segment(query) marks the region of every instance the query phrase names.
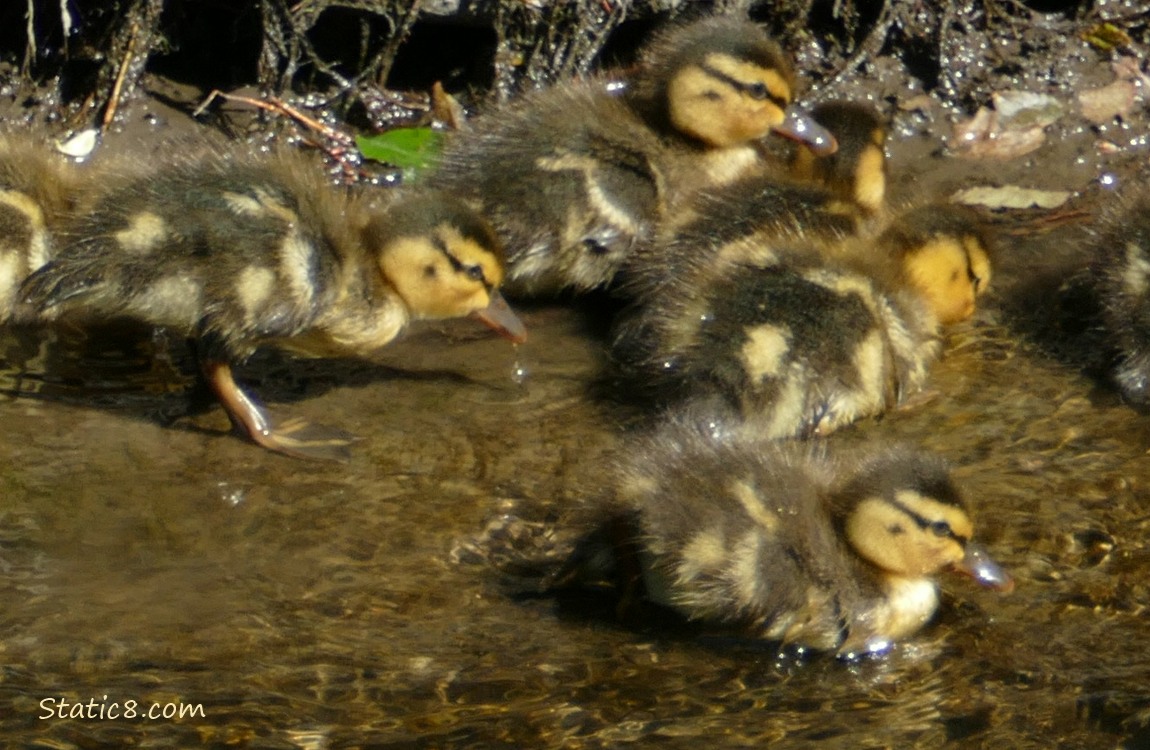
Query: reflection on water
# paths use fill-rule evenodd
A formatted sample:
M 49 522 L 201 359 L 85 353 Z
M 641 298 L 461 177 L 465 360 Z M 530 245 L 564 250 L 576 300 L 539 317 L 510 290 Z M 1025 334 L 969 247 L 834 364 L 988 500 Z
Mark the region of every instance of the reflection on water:
M 1050 359 L 1009 330 L 994 300 L 974 322 L 955 331 L 933 379 L 934 399 L 835 436 L 836 441 L 902 440 L 938 451 L 955 463 L 979 519 L 979 537 L 1017 577 L 1016 593 L 1006 598 L 949 581 L 945 606 L 933 625 L 883 658 L 848 664 L 658 625 L 617 626 L 604 602 L 514 595 L 482 560 L 481 532 L 508 512 L 526 519 L 521 544 L 560 544 L 562 510 L 601 492 L 602 463 L 621 446 L 615 415 L 588 395 L 602 359 L 599 346 L 574 311 L 557 307 L 525 311 L 533 340 L 516 351 L 467 323 L 421 329 L 370 364 L 258 359 L 244 375 L 273 406 L 364 435 L 349 466 L 303 463 L 263 451 L 227 434 L 227 418 L 198 390 L 182 343 L 116 335 L 115 344 L 5 331 L 0 527 L 0 733 L 15 744 L 50 748 L 120 746 L 352 747 L 617 746 L 656 740 L 668 747 L 763 745 L 797 748 L 825 740 L 852 747 L 937 747 L 946 743 L 1011 748 L 1146 746 L 1150 739 L 1150 547 L 1150 423 L 1070 366 Z M 202 705 L 204 715 L 180 720 L 41 719 L 43 699 Z M 1011 249 L 996 293 L 1000 302 L 1034 257 L 1045 237 Z

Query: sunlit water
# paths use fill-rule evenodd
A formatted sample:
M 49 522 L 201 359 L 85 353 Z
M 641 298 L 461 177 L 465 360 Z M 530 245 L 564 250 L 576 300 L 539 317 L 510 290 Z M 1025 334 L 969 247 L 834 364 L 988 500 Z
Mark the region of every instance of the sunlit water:
M 525 311 L 532 341 L 516 350 L 468 323 L 420 327 L 374 363 L 313 363 L 263 356 L 244 374 L 276 410 L 343 427 L 364 437 L 347 466 L 306 463 L 270 454 L 229 435 L 227 420 L 196 387 L 181 346 L 145 338 L 123 350 L 61 334 L 56 342 L 5 332 L 4 419 L 0 465 L 0 736 L 12 745 L 51 748 L 119 746 L 304 748 L 385 747 L 732 747 L 741 745 L 875 747 L 1101 748 L 1150 745 L 1150 423 L 1097 383 L 1024 341 L 1001 310 L 1013 286 L 1061 235 L 1056 232 L 1009 241 L 993 294 L 975 321 L 954 330 L 927 402 L 841 433 L 834 441 L 906 441 L 950 458 L 977 513 L 979 537 L 1018 580 L 1008 598 L 947 580 L 944 606 L 936 622 L 883 657 L 856 663 L 778 655 L 774 649 L 652 623 L 623 627 L 598 600 L 517 596 L 481 558 L 483 530 L 509 512 L 524 514 L 545 541 L 566 507 L 603 493 L 604 463 L 623 446 L 615 408 L 598 403 L 590 387 L 603 366 L 601 346 L 578 312 L 559 306 Z M 129 701 L 199 710 L 186 718 L 98 718 Z M 84 704 L 90 716 L 59 718 L 60 701 Z

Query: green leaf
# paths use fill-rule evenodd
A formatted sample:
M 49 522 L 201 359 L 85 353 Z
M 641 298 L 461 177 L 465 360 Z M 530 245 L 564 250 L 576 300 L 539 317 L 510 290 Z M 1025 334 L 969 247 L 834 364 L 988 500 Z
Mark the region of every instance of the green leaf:
M 1082 32 L 1081 37 L 1092 46 L 1103 51 L 1109 51 L 1131 45 L 1132 41 L 1129 35 L 1121 28 L 1108 22 L 1104 22 L 1095 25 Z
M 394 129 L 374 136 L 356 136 L 356 143 L 364 157 L 400 168 L 406 181 L 433 166 L 441 153 L 444 139 L 444 133 L 426 127 Z

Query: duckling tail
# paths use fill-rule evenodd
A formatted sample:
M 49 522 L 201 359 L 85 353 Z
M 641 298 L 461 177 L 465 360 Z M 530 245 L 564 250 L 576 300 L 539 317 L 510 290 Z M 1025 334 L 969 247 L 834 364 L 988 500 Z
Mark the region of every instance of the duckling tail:
M 57 308 L 70 300 L 90 294 L 101 283 L 97 277 L 82 273 L 64 273 L 56 262 L 49 262 L 28 277 L 21 285 L 19 299 L 24 313 L 34 317 L 53 318 Z

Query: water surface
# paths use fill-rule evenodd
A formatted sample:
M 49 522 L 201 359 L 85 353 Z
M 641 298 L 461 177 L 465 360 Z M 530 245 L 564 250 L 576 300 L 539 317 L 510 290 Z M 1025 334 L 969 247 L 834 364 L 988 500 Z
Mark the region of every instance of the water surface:
M 601 346 L 582 312 L 560 305 L 525 310 L 532 341 L 517 351 L 470 323 L 420 327 L 373 363 L 316 363 L 263 355 L 244 374 L 274 409 L 337 425 L 364 436 L 347 466 L 301 462 L 262 451 L 228 434 L 227 420 L 196 385 L 183 347 L 162 339 L 5 332 L 0 473 L 0 734 L 16 747 L 207 746 L 268 748 L 745 746 L 808 747 L 814 740 L 845 747 L 1133 748 L 1150 746 L 1150 423 L 1103 385 L 1030 343 L 1005 311 L 1018 284 L 1079 234 L 1071 227 L 1009 239 L 992 296 L 973 322 L 953 330 L 928 402 L 843 432 L 834 441 L 906 441 L 951 459 L 977 513 L 979 537 L 1018 580 L 1009 598 L 947 579 L 944 605 L 935 623 L 885 656 L 856 663 L 778 655 L 775 649 L 651 624 L 623 627 L 600 601 L 516 596 L 481 559 L 483 534 L 511 512 L 526 520 L 524 544 L 549 544 L 566 509 L 603 491 L 603 462 L 623 447 L 615 409 L 599 403 L 588 388 L 602 368 Z M 44 718 L 44 699 L 107 705 L 129 701 L 202 707 L 200 715 L 179 719 Z M 517 364 L 529 370 L 522 385 L 512 376 Z

